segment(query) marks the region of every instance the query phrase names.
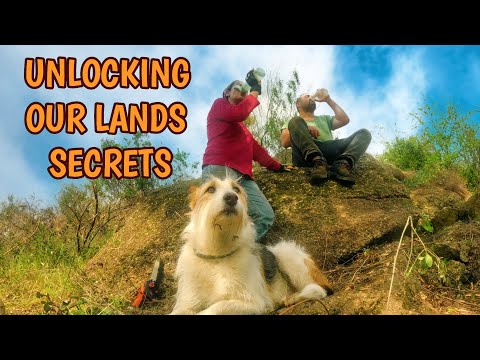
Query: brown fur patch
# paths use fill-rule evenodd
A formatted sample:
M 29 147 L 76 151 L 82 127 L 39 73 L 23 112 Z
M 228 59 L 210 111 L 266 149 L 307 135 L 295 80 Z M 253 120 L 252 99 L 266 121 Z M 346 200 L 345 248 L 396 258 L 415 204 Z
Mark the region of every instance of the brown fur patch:
M 308 269 L 308 271 L 314 282 L 321 286 L 323 288 L 327 291 L 327 295 L 332 295 L 333 291 L 332 287 L 327 278 L 321 271 L 317 266 L 313 260 L 308 257 L 304 259 L 304 262 Z
M 198 187 L 196 186 L 191 186 L 188 191 L 189 201 L 189 205 L 191 210 L 193 210 L 196 204 L 196 202 Z
M 211 186 L 215 187 L 216 183 L 215 184 L 215 180 L 209 180 L 199 187 L 193 186 L 191 186 L 189 190 L 190 208 L 193 211 L 199 202 L 203 201 L 207 201 L 204 195 L 206 195 L 207 199 L 209 199 L 211 194 L 205 194 L 206 190 L 207 189 Z

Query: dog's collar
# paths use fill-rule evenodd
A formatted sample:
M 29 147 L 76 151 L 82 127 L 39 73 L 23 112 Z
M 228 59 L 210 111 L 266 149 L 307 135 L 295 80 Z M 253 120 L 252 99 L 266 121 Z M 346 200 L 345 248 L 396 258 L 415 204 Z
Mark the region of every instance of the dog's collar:
M 238 248 L 234 249 L 233 251 L 224 255 L 218 255 L 220 256 L 213 255 L 209 255 L 203 254 L 199 252 L 194 248 L 193 249 L 195 255 L 203 259 L 218 259 L 227 257 L 233 254 L 240 249 Z

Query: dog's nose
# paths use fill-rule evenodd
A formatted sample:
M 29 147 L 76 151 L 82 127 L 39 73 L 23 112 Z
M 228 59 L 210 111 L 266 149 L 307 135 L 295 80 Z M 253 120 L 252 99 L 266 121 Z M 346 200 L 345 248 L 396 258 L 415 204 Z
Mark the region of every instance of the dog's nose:
M 238 200 L 238 196 L 235 193 L 231 192 L 230 193 L 226 193 L 223 198 L 227 205 L 232 206 L 232 207 L 235 206 Z

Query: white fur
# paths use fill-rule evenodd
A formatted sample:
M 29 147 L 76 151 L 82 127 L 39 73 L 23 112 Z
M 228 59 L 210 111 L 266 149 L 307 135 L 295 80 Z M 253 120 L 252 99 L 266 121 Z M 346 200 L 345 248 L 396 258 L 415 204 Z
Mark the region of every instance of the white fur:
M 270 312 L 282 306 L 306 299 L 323 298 L 328 292 L 314 281 L 305 262 L 309 255 L 299 246 L 291 242 L 282 241 L 267 248 L 275 255 L 280 270 L 269 284 L 265 279 L 262 262 L 258 250 L 259 245 L 255 243 L 255 228 L 247 213 L 247 198 L 245 192 L 237 182 L 229 177 L 224 180 L 213 178 L 197 189 L 193 195 L 191 205 L 190 221 L 181 236 L 185 241 L 178 259 L 176 271 L 177 285 L 176 303 L 171 314 L 261 314 Z M 238 200 L 234 206 L 228 206 L 224 198 L 225 194 L 237 194 Z M 295 289 L 290 288 L 287 277 Z M 227 214 L 223 211 L 227 208 L 231 211 Z M 199 256 L 217 257 L 207 259 Z

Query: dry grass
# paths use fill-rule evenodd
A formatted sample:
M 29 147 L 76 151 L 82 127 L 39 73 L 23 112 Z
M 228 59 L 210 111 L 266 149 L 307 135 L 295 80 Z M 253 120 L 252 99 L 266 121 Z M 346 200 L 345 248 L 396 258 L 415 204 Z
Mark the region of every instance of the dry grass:
M 432 183 L 442 187 L 446 190 L 453 192 L 461 196 L 465 201 L 472 195 L 467 186 L 465 179 L 461 177 L 458 173 L 452 170 L 446 170 L 437 174 L 435 178 Z
M 42 303 L 42 298 L 37 297 L 37 293 L 48 294 L 54 304 L 60 304 L 64 301 L 70 301 L 72 297 L 79 293 L 80 289 L 72 281 L 72 279 L 78 271 L 77 267 L 62 265 L 54 268 L 47 266 L 49 265 L 17 263 L 5 271 L 4 276 L 0 282 L 0 297 L 4 302 L 7 314 L 40 314 L 45 312 Z

